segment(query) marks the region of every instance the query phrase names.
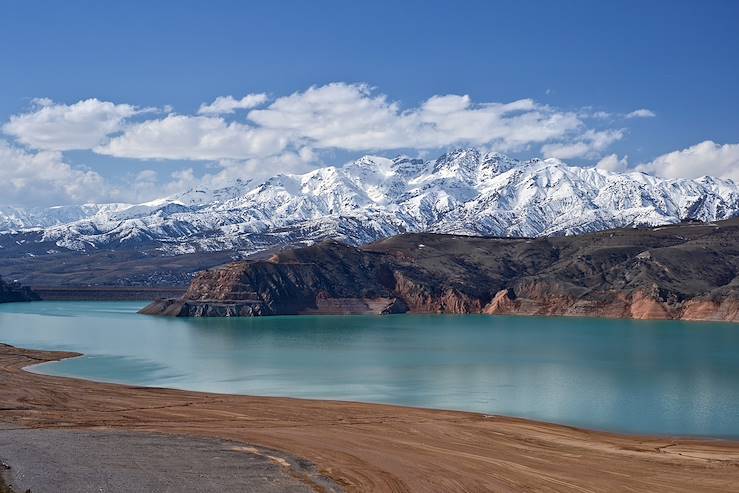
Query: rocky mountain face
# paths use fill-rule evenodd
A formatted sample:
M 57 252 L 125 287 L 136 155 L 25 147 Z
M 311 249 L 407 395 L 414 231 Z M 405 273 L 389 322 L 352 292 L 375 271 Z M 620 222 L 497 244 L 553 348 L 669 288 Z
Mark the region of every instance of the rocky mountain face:
M 281 252 L 266 260 L 233 263 L 198 275 L 182 299 L 158 300 L 144 309 L 143 313 L 179 316 L 245 316 L 291 314 L 472 313 L 613 317 L 617 318 L 739 321 L 739 219 L 713 223 L 688 223 L 643 229 L 618 229 L 578 236 L 528 239 L 480 237 L 423 233 L 400 235 L 358 248 L 333 241 Z
M 40 298 L 30 288 L 23 286 L 16 282 L 7 282 L 0 277 L 0 303 L 24 301 L 30 301 L 37 300 Z
M 612 228 L 648 226 L 677 223 L 685 219 L 708 221 L 727 219 L 739 215 L 739 186 L 732 181 L 713 178 L 667 180 L 640 173 L 615 173 L 593 168 L 570 166 L 556 159 L 520 161 L 495 153 L 484 153 L 474 149 L 459 149 L 429 161 L 400 157 L 393 159 L 367 156 L 341 167 L 326 167 L 301 175 L 278 175 L 261 182 L 237 181 L 233 186 L 218 190 L 199 189 L 142 204 L 96 204 L 28 210 L 0 208 L 0 256 L 6 258 L 125 250 L 148 251 L 153 255 L 229 251 L 247 254 L 267 249 L 333 239 L 358 246 L 397 234 L 420 232 L 517 237 L 537 237 L 580 234 Z

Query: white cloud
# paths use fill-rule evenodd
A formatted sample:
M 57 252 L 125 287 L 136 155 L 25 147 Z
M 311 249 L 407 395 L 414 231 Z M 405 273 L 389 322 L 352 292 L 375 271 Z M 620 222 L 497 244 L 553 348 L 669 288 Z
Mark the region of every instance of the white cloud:
M 424 102 L 422 109 L 430 114 L 445 114 L 463 111 L 470 107 L 471 101 L 470 97 L 467 95 L 462 96 L 456 95 L 447 95 L 443 96 L 433 96 Z
M 581 157 L 591 157 L 596 156 L 613 143 L 624 137 L 624 129 L 619 130 L 604 130 L 600 131 L 588 130 L 583 133 L 573 142 L 555 143 L 542 146 L 542 152 L 545 157 L 552 157 L 564 160 Z
M 86 202 L 104 197 L 106 190 L 104 179 L 94 171 L 75 168 L 64 162 L 61 153 L 56 151 L 29 152 L 0 139 L 0 173 L 3 177 L 0 181 L 0 196 L 3 204 L 38 205 L 49 205 Z
M 544 144 L 550 155 L 565 157 L 589 155 L 604 148 L 599 142 L 609 131 L 594 132 L 587 129 L 577 113 L 560 110 L 526 99 L 505 103 L 488 102 L 476 103 L 467 95 L 435 95 L 415 107 L 406 109 L 364 84 L 333 83 L 278 98 L 264 108 L 251 110 L 244 120 L 226 121 L 220 114 L 267 103 L 266 94 L 250 94 L 239 100 L 229 96 L 216 98 L 211 104 L 200 106 L 199 115 L 168 115 L 132 123 L 126 119 L 147 110 L 138 110 L 133 106 L 89 99 L 70 105 L 56 104 L 47 100 L 37 100 L 35 111 L 12 117 L 2 129 L 20 142 L 36 148 L 57 150 L 92 149 L 99 154 L 140 159 L 243 160 L 275 156 L 307 147 L 318 150 L 334 149 L 353 152 L 368 151 L 386 151 L 411 148 L 420 151 L 462 145 L 476 145 L 503 152 L 522 150 L 534 144 Z
M 641 108 L 633 111 L 625 115 L 627 119 L 628 118 L 649 118 L 656 117 L 656 114 L 650 110 L 645 108 Z
M 312 87 L 305 91 L 276 99 L 267 109 L 252 110 L 247 117 L 258 125 L 288 135 L 293 139 L 308 139 L 316 143 L 316 147 L 332 147 L 356 150 L 360 149 L 375 148 L 380 141 L 385 143 L 384 147 L 397 147 L 397 140 L 403 138 L 396 134 L 395 124 L 399 109 L 397 103 L 388 103 L 385 95 L 373 95 L 368 86 L 334 83 L 319 87 Z
M 619 158 L 617 154 L 614 153 L 604 157 L 598 161 L 595 168 L 602 169 L 607 171 L 616 172 L 625 172 L 628 168 L 628 156 L 624 156 L 623 158 Z
M 11 116 L 9 121 L 2 126 L 3 132 L 16 138 L 19 142 L 36 149 L 57 150 L 89 149 L 97 145 L 110 134 L 121 130 L 124 119 L 140 112 L 135 107 L 127 104 L 116 104 L 95 99 L 88 99 L 69 105 L 53 103 L 49 98 L 34 99 L 34 109 L 30 112 Z
M 571 139 L 573 134 L 582 134 L 583 123 L 576 114 L 557 110 L 528 99 L 505 103 L 489 103 L 475 104 L 468 95 L 433 96 L 417 107 L 403 110 L 398 103 L 362 84 L 333 83 L 278 98 L 265 108 L 249 111 L 246 122 L 228 122 L 219 116 L 169 115 L 160 119 L 152 119 L 127 126 L 121 134 L 94 148 L 95 152 L 115 156 L 143 159 L 242 160 L 272 156 L 306 147 L 317 149 L 335 149 L 349 151 L 377 151 L 410 148 L 421 150 L 458 145 L 478 145 L 501 151 L 524 149 L 531 144 Z M 228 109 L 235 100 L 224 98 L 219 111 Z
M 604 111 L 597 111 L 588 116 L 597 119 L 601 119 L 603 120 L 611 118 L 613 116 L 611 113 Z
M 687 148 L 671 152 L 660 156 L 648 163 L 638 165 L 637 170 L 669 178 L 695 178 L 708 175 L 731 179 L 739 183 L 739 144 L 727 144 L 721 145 L 708 140 Z
M 249 94 L 238 100 L 231 96 L 219 96 L 211 104 L 202 104 L 198 110 L 198 114 L 210 115 L 223 114 L 229 114 L 238 109 L 250 109 L 264 104 L 269 99 L 266 93 L 257 93 L 255 94 Z
M 561 112 L 527 99 L 505 104 L 497 103 L 474 104 L 468 95 L 453 95 L 433 96 L 418 107 L 405 110 L 382 94 L 376 94 L 368 85 L 333 83 L 276 99 L 268 108 L 251 111 L 247 117 L 262 127 L 282 132 L 300 141 L 307 141 L 317 148 L 334 148 L 353 151 L 408 148 L 429 149 L 455 145 L 488 145 L 499 150 L 517 149 L 530 144 L 564 137 L 568 133 L 580 127 L 582 123 L 574 113 Z
M 277 132 L 234 122 L 229 123 L 219 117 L 169 115 L 162 119 L 149 120 L 131 125 L 120 136 L 114 137 L 108 142 L 94 149 L 96 153 L 120 157 L 143 159 L 180 159 L 203 160 L 238 159 L 269 156 L 282 152 L 288 144 L 287 137 Z

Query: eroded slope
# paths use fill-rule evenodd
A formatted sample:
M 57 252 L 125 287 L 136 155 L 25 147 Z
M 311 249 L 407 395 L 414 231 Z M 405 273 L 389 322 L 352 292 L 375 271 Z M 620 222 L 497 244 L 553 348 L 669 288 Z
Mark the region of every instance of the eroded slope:
M 525 238 L 491 238 L 423 233 L 401 235 L 358 248 L 331 241 L 309 247 L 283 251 L 268 260 L 233 263 L 198 275 L 182 299 L 157 301 L 145 309 L 145 313 L 185 316 L 230 316 L 319 313 L 379 313 L 418 312 L 598 316 L 602 317 L 739 321 L 739 219 L 715 223 L 691 223 L 647 229 L 619 229 L 575 237 Z

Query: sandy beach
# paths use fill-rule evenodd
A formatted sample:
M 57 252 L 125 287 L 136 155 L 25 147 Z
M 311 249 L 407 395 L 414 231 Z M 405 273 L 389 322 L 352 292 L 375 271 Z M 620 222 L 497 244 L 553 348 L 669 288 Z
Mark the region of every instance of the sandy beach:
M 175 439 L 220 440 L 243 445 L 250 454 L 266 448 L 284 454 L 275 459 L 283 476 L 297 479 L 314 491 L 450 491 L 574 491 L 585 492 L 626 491 L 739 492 L 739 442 L 626 436 L 497 416 L 358 403 L 225 395 L 119 385 L 40 375 L 23 370 L 26 366 L 76 356 L 72 353 L 37 351 L 2 345 L 0 349 L 0 421 L 4 429 L 37 430 L 68 430 L 96 434 L 99 443 L 106 433 L 148 432 Z

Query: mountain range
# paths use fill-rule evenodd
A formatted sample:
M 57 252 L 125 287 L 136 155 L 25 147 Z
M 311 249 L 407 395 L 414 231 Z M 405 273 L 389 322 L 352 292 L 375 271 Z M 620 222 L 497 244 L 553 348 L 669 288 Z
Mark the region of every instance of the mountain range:
M 340 167 L 328 166 L 303 174 L 280 174 L 265 180 L 237 180 L 232 186 L 218 190 L 196 189 L 141 204 L 114 203 L 27 209 L 0 207 L 0 257 L 43 256 L 72 253 L 131 250 L 164 256 L 187 253 L 232 251 L 244 255 L 277 247 L 306 244 L 330 238 L 357 246 L 406 232 L 429 232 L 453 234 L 514 237 L 564 236 L 624 227 L 641 227 L 677 223 L 689 219 L 704 221 L 724 220 L 739 215 L 739 186 L 734 181 L 706 176 L 696 179 L 664 179 L 639 172 L 613 172 L 591 167 L 571 166 L 557 159 L 516 160 L 498 153 L 486 153 L 476 149 L 458 149 L 431 160 L 366 156 Z

